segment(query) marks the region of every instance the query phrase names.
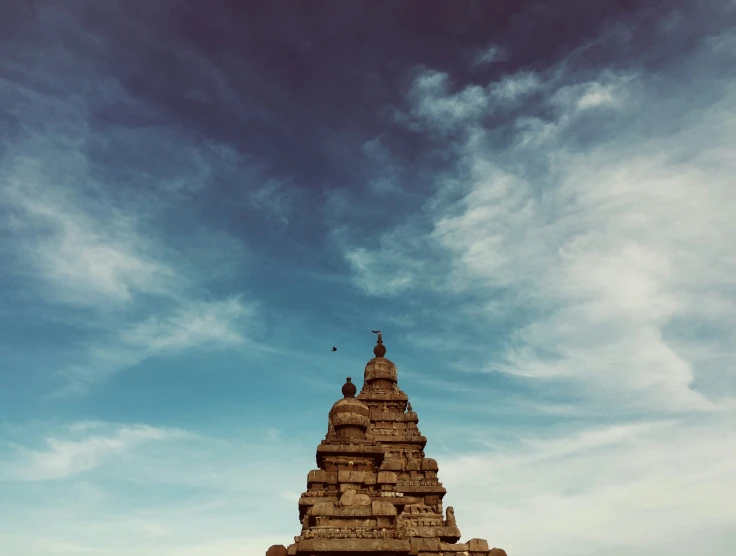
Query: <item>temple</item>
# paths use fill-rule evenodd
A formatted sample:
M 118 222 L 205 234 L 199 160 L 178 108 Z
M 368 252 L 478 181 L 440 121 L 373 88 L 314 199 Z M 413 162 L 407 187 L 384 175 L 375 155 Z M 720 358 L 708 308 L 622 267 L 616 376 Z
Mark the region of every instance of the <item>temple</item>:
M 329 413 L 329 423 L 326 437 L 317 448 L 316 461 L 318 469 L 309 472 L 306 489 L 299 501 L 300 534 L 290 546 L 274 545 L 268 549 L 265 556 L 315 556 L 319 555 L 346 556 L 357 554 L 365 556 L 506 556 L 506 552 L 497 548 L 490 549 L 486 540 L 474 539 L 462 543 L 452 506 L 443 511 L 442 500 L 447 491 L 438 480 L 438 464 L 434 459 L 426 458 L 424 451 L 427 440 L 419 431 L 417 414 L 413 411 L 407 396 L 398 386 L 396 365 L 384 357 L 386 352 L 380 331 L 373 331 L 379 335 L 373 358 L 366 364 L 362 389 L 356 398 L 357 389 L 350 377 L 342 388 L 343 398 L 335 403 Z

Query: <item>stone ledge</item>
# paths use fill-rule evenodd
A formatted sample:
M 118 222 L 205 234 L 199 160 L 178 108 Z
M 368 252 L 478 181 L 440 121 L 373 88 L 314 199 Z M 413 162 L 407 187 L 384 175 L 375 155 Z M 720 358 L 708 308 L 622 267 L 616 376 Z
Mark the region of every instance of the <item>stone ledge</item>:
M 410 544 L 408 540 L 388 539 L 307 539 L 301 541 L 295 546 L 295 550 L 293 554 L 297 555 L 301 553 L 360 552 L 377 552 L 407 554 L 410 550 Z

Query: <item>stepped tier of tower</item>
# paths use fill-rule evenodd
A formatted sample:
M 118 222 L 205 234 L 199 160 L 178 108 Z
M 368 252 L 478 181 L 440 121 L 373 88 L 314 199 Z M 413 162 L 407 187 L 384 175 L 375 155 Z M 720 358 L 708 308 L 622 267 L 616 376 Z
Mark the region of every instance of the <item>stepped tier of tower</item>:
M 457 526 L 452 506 L 443 511 L 442 500 L 447 492 L 438 478 L 438 463 L 433 459 L 425 457 L 424 450 L 427 440 L 419 431 L 417 414 L 413 411 L 407 396 L 398 386 L 396 365 L 384 357 L 386 351 L 380 334 L 374 351 L 375 356 L 365 367 L 363 387 L 356 398 L 357 389 L 349 377 L 343 388 L 343 397 L 330 409 L 327 435 L 317 448 L 316 461 L 318 469 L 309 472 L 306 489 L 299 501 L 299 518 L 302 526 L 301 533 L 288 548 L 281 545 L 271 546 L 266 556 L 314 556 L 326 554 L 341 556 L 360 554 L 367 556 L 459 556 L 506 556 L 502 549 L 489 549 L 487 541 L 475 538 L 460 544 L 461 533 Z

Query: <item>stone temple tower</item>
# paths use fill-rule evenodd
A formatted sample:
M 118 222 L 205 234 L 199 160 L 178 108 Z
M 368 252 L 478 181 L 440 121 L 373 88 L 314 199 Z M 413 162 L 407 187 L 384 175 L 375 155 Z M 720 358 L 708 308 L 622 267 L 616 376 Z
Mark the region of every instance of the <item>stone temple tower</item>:
M 266 556 L 350 556 L 506 556 L 505 551 L 497 548 L 489 549 L 487 541 L 475 538 L 460 544 L 461 533 L 456 523 L 452 506 L 443 510 L 442 500 L 447 491 L 438 480 L 438 462 L 425 456 L 424 450 L 427 440 L 419 431 L 417 414 L 413 411 L 407 396 L 398 386 L 396 365 L 384 357 L 386 351 L 379 331 L 373 357 L 365 367 L 363 387 L 356 398 L 357 389 L 349 377 L 342 389 L 343 398 L 335 403 L 329 413 L 329 423 L 326 437 L 317 448 L 316 461 L 318 469 L 309 472 L 306 489 L 299 501 L 300 534 L 290 546 L 276 545 L 267 550 Z

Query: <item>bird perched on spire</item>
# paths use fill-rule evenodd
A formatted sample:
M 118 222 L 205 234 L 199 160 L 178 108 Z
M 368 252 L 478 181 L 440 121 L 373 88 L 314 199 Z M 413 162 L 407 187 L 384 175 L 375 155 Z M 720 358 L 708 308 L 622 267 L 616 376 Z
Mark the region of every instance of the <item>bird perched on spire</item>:
M 386 354 L 386 349 L 384 345 L 383 346 L 382 334 L 380 330 L 372 330 L 373 334 L 377 334 L 377 343 L 373 350 L 376 357 L 382 357 Z

